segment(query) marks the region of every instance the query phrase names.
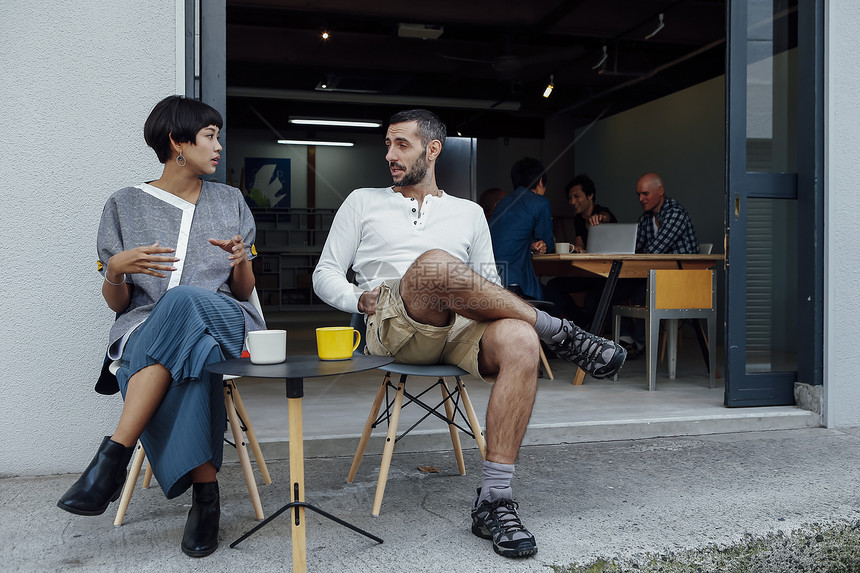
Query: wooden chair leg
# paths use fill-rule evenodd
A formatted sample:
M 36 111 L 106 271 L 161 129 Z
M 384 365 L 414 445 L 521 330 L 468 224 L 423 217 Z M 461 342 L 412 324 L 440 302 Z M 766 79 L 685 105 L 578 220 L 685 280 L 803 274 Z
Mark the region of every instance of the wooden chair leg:
M 389 421 L 389 426 L 382 458 L 372 513 L 373 517 L 378 517 L 380 510 L 386 484 L 396 438 L 397 429 L 405 388 L 406 376 L 402 374 L 400 380 L 390 414 Z
M 147 461 L 142 487 L 144 489 L 149 489 L 153 475 L 153 471 L 151 463 Z
M 145 455 L 142 445 L 138 443 L 136 451 L 132 462 L 131 467 L 123 488 L 118 509 L 115 518 L 114 525 L 118 527 L 122 525 L 130 500 L 134 490 Z
M 456 379 L 462 402 L 468 418 L 469 422 L 480 452 L 483 459 L 486 460 L 486 443 L 478 416 L 475 411 L 466 389 L 465 385 L 459 375 Z
M 232 392 L 234 404 L 239 416 L 245 427 L 245 435 L 253 453 L 257 465 L 265 484 L 270 485 L 272 481 L 253 427 L 237 387 L 232 380 L 225 381 L 230 387 Z
M 550 380 L 554 380 L 554 376 L 548 362 L 546 357 L 542 346 L 539 346 L 540 358 L 544 368 L 545 369 Z
M 352 483 L 357 473 L 357 471 L 362 459 L 373 428 L 373 425 L 378 415 L 388 382 L 390 378 L 387 373 L 383 379 L 373 403 L 356 451 L 347 479 L 347 483 Z
M 236 410 L 229 385 L 224 388 L 226 410 L 234 438 L 235 445 L 251 500 L 256 516 L 258 520 L 264 520 L 264 515 L 260 498 L 241 427 Z
M 449 423 L 449 430 L 460 475 L 465 475 L 466 471 L 458 429 L 453 423 Z M 447 418 L 453 422 L 455 411 L 449 389 L 445 378 L 440 378 L 439 381 Z

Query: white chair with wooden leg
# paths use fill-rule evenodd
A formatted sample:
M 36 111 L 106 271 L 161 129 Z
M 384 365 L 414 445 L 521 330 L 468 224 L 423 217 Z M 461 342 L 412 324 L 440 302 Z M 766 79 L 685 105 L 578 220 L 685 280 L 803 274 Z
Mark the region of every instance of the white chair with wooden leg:
M 431 415 L 440 419 L 448 425 L 460 475 L 465 475 L 465 465 L 458 431 L 462 431 L 475 439 L 482 457 L 486 458 L 486 446 L 480 422 L 461 378 L 468 373 L 459 367 L 450 365 L 414 365 L 393 363 L 379 369 L 385 373 L 373 403 L 357 448 L 347 479 L 351 483 L 356 475 L 373 429 L 383 422 L 387 422 L 388 428 L 372 511 L 373 516 L 379 515 L 395 443 L 404 437 L 419 424 Z M 410 404 L 418 405 L 426 411 L 423 417 L 398 436 L 397 432 L 401 408 Z M 408 378 L 427 377 L 435 379 L 434 383 L 415 395 L 406 390 L 407 380 Z M 437 386 L 440 390 L 442 400 L 434 405 L 423 401 L 426 394 Z M 365 334 L 363 315 L 353 315 L 352 326 L 361 332 L 363 342 Z M 397 385 L 391 382 L 391 374 L 400 374 Z M 449 387 L 446 378 L 453 378 L 456 382 L 453 388 Z M 389 395 L 393 389 L 394 393 L 393 401 Z M 380 413 L 384 399 L 385 410 Z M 444 416 L 438 409 L 444 407 Z
M 236 384 L 237 376 L 224 376 L 224 391 L 227 419 L 233 434 L 234 443 L 249 493 L 256 518 L 260 520 L 265 518 L 247 448 L 250 446 L 259 470 L 265 484 L 272 483 L 260 446 Z M 139 442 L 120 498 L 120 502 L 114 522 L 115 526 L 121 526 L 144 461 L 145 453 L 142 446 Z M 149 488 L 152 476 L 152 468 L 147 464 L 142 487 Z M 262 317 L 262 309 L 255 289 L 249 298 Z M 119 366 L 117 362 L 109 366 L 114 375 Z

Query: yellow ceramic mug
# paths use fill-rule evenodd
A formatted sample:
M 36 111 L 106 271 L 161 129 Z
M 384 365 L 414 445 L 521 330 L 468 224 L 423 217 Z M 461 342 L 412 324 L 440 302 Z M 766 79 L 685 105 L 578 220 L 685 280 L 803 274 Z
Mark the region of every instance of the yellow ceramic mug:
M 342 360 L 351 359 L 352 354 L 359 344 L 361 338 L 360 333 L 351 327 L 319 327 L 316 331 L 319 358 L 323 360 Z

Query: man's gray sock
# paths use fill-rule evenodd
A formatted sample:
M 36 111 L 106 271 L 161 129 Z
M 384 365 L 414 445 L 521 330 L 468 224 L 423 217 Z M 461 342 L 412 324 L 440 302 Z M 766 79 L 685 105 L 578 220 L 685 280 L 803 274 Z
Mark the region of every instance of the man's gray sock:
M 511 497 L 510 491 L 511 491 L 510 485 L 515 468 L 514 464 L 504 464 L 488 461 L 484 461 L 482 471 L 483 476 L 480 495 L 476 503 L 476 506 L 485 501 L 492 501 L 500 497 L 510 499 Z M 496 494 L 491 499 L 491 492 Z M 499 497 L 498 493 L 504 493 Z
M 540 309 L 535 309 L 536 315 L 536 321 L 534 328 L 540 339 L 546 342 L 550 342 L 552 337 L 561 330 L 563 323 L 561 318 L 555 317 Z

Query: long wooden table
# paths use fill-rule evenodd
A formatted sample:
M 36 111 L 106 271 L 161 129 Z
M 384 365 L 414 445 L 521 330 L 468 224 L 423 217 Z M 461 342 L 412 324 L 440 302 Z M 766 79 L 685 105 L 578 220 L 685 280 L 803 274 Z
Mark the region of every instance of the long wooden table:
M 588 253 L 576 254 L 555 254 L 533 255 L 533 265 L 538 276 L 581 276 L 588 277 L 601 276 L 607 278 L 590 331 L 597 334 L 604 322 L 618 278 L 646 278 L 651 269 L 709 269 L 726 260 L 724 254 L 592 254 Z M 581 385 L 585 376 L 584 370 L 578 369 L 573 384 Z

